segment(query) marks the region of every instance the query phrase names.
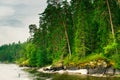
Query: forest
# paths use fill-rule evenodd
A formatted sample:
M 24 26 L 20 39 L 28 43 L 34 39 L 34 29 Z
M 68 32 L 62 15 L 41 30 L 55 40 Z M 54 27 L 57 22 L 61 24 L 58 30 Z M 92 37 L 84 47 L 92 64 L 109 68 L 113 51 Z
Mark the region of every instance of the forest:
M 60 62 L 67 66 L 78 66 L 82 64 L 83 63 L 89 63 L 90 61 L 94 61 L 103 60 L 109 63 L 115 68 L 120 69 L 120 0 L 72 0 L 69 2 L 66 0 L 60 1 L 62 0 L 47 0 L 47 6 L 43 13 L 40 13 L 39 16 L 40 20 L 39 21 L 39 26 L 36 26 L 36 24 L 30 24 L 29 27 L 30 38 L 25 42 L 23 43 L 20 42 L 16 43 L 7 44 L 0 46 L 0 61 L 3 62 L 13 62 L 18 64 L 21 65 L 33 67 L 42 67 L 48 65 L 53 65 Z

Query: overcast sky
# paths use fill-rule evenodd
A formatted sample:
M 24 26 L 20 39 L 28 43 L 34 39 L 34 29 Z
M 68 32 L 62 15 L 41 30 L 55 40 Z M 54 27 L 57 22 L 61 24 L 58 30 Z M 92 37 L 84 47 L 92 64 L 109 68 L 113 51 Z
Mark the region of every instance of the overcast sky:
M 26 41 L 29 36 L 29 30 L 28 26 L 31 24 L 37 24 L 38 26 L 39 22 L 39 16 L 38 14 L 42 12 L 43 12 L 47 5 L 46 2 L 46 0 L 0 0 L 0 45 L 7 44 L 14 42 L 18 42 L 19 41 L 23 42 Z

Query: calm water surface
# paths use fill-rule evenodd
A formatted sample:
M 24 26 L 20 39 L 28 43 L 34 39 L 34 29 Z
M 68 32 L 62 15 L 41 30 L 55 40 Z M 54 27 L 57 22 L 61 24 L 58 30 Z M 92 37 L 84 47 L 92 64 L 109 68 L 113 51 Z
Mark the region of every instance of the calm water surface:
M 37 79 L 35 80 L 120 80 L 120 77 L 96 77 L 81 75 L 79 74 L 75 75 L 61 74 L 52 74 L 40 73 L 36 73 Z
M 21 68 L 14 64 L 0 64 L 0 80 L 33 80 L 31 75 L 28 73 L 21 70 Z

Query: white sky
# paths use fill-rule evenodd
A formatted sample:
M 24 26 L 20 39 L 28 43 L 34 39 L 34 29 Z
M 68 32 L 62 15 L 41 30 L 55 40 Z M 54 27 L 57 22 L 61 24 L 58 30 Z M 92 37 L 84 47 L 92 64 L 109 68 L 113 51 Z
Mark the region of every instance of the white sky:
M 14 42 L 18 42 L 19 41 L 23 42 L 26 41 L 29 36 L 29 30 L 28 26 L 31 24 L 37 24 L 38 26 L 39 22 L 39 16 L 38 14 L 43 12 L 46 7 L 47 4 L 46 3 L 47 0 L 0 0 L 0 45 L 7 44 Z

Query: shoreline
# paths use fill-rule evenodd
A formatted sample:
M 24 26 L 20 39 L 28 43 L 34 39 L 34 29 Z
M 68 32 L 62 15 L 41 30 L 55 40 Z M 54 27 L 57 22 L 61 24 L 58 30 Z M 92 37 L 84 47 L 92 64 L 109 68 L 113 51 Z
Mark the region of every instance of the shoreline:
M 38 69 L 37 71 L 39 72 L 46 73 L 51 73 L 49 74 L 55 73 L 62 74 L 66 74 L 66 73 L 70 75 L 78 75 L 87 76 L 100 77 L 120 77 L 120 74 L 113 74 L 115 75 L 111 74 L 105 74 L 101 73 L 103 74 L 98 73 L 92 74 L 88 74 L 88 70 L 87 69 L 83 69 L 71 70 L 68 69 L 64 70 L 64 69 L 53 71 L 55 70 L 50 70 L 51 66 L 46 66 L 48 67 L 43 67 Z M 46 71 L 46 69 L 47 69 L 47 70 Z

